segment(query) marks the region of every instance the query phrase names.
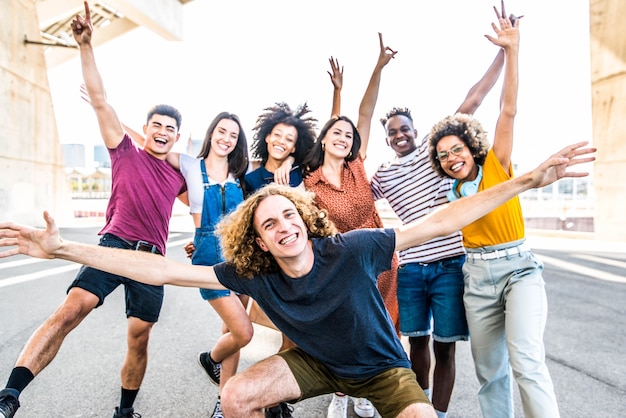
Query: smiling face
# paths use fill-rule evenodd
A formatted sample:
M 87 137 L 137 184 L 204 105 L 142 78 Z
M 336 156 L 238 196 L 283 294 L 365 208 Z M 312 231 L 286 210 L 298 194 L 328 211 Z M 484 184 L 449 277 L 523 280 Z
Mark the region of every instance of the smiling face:
M 353 136 L 354 134 L 352 125 L 348 122 L 343 120 L 337 120 L 327 132 L 322 141 L 324 148 L 325 158 L 330 156 L 341 159 L 348 157 L 351 151 L 353 143 Z
M 415 140 L 418 132 L 415 129 L 411 120 L 404 115 L 396 115 L 388 119 L 385 127 L 386 129 L 387 143 L 394 151 L 398 157 L 401 157 L 409 154 L 414 151 L 417 147 Z
M 437 144 L 436 149 L 438 154 L 445 153 L 445 157 L 440 157 L 439 160 L 442 168 L 446 174 L 455 179 L 463 181 L 471 181 L 475 179 L 478 173 L 478 168 L 471 153 L 470 149 L 457 135 L 449 135 L 441 138 Z
M 143 128 L 145 140 L 144 150 L 155 157 L 163 160 L 167 154 L 178 140 L 180 135 L 178 131 L 176 120 L 172 117 L 158 114 L 154 114 Z
M 257 234 L 256 242 L 263 251 L 269 251 L 280 265 L 290 258 L 299 258 L 305 255 L 308 247 L 308 229 L 293 202 L 281 195 L 272 195 L 263 199 L 258 205 L 254 214 L 254 227 Z
M 281 163 L 290 155 L 295 151 L 298 136 L 296 128 L 293 126 L 282 123 L 278 123 L 266 137 L 265 140 L 267 144 L 268 152 L 268 161 L 272 160 L 272 163 Z
M 235 148 L 237 144 L 240 130 L 239 126 L 235 121 L 228 119 L 221 119 L 216 126 L 211 135 L 211 152 L 217 153 L 216 155 L 224 157 L 228 156 Z

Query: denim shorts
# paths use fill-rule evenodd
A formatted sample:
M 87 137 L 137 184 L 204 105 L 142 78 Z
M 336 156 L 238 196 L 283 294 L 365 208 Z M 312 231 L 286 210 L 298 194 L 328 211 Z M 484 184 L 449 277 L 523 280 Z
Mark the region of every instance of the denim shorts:
M 462 269 L 466 257 L 462 255 L 428 263 L 408 263 L 400 266 L 398 270 L 398 287 L 397 291 L 400 317 L 400 328 L 402 335 L 410 337 L 419 337 L 431 334 L 431 320 L 434 324 L 433 339 L 440 342 L 452 342 L 462 340 L 468 340 L 469 334 L 463 302 L 464 280 Z
M 97 296 L 99 300 L 97 307 L 103 304 L 105 298 L 120 285 L 124 285 L 125 293 L 126 317 L 136 317 L 147 322 L 157 322 L 159 317 L 164 295 L 164 286 L 157 286 L 141 283 L 128 278 L 85 266 L 82 266 L 75 279 L 68 288 L 68 293 L 71 288 L 76 287 L 83 289 Z M 122 239 L 111 234 L 104 234 L 99 241 L 100 246 L 126 249 L 130 249 L 130 244 Z
M 197 227 L 194 238 L 194 243 L 195 249 L 192 255 L 191 262 L 195 265 L 206 265 L 211 266 L 223 261 L 219 240 L 213 230 L 198 228 Z M 223 297 L 229 296 L 231 292 L 230 290 L 219 290 L 200 288 L 200 294 L 203 300 L 209 301 Z
M 382 417 L 394 417 L 411 404 L 420 403 L 430 403 L 424 392 L 417 382 L 414 372 L 410 368 L 396 367 L 390 368 L 370 378 L 353 380 L 336 377 L 323 363 L 297 347 L 276 353 L 285 360 L 298 384 L 302 394 L 301 398 L 291 402 L 298 401 L 321 395 L 339 391 L 348 395 L 359 398 L 363 397 L 371 401 Z

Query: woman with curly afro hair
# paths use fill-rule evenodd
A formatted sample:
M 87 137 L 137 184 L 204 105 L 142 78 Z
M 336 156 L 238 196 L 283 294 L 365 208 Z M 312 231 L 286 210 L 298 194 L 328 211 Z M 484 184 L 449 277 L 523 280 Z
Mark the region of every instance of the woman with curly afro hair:
M 476 374 L 480 383 L 478 396 L 483 417 L 513 417 L 512 380 L 514 376 L 519 388 L 525 417 L 559 417 L 559 412 L 552 381 L 546 365 L 543 336 L 547 315 L 547 303 L 542 272 L 543 266 L 525 243 L 524 222 L 519 198 L 515 197 L 461 230 L 467 255 L 463 268 L 465 280 L 464 301 Z M 499 26 L 491 24 L 498 37 L 486 37 L 505 51 L 505 66 L 500 111 L 491 148 L 481 125 L 469 115 L 459 114 L 445 118 L 434 126 L 429 137 L 431 162 L 437 173 L 455 179 L 447 198 L 453 201 L 493 187 L 513 177 L 512 153 L 514 120 L 517 111 L 518 77 L 519 19 L 513 24 L 509 18 L 499 15 Z
M 269 107 L 259 116 L 253 129 L 254 133 L 251 149 L 252 158 L 259 162 L 260 166 L 245 176 L 245 185 L 246 193 L 250 194 L 267 184 L 274 182 L 295 187 L 301 185 L 303 176 L 302 161 L 312 147 L 315 141 L 315 124 L 317 120 L 309 115 L 311 111 L 306 103 L 292 110 L 288 104 L 281 102 Z

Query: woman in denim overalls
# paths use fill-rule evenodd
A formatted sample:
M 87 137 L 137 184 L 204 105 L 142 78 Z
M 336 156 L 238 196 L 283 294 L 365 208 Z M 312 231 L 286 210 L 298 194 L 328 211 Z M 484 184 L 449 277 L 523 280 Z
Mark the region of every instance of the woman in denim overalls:
M 197 158 L 184 154 L 175 154 L 170 158 L 172 165 L 179 167 L 187 183 L 187 201 L 196 228 L 193 245 L 186 248 L 191 257 L 192 265 L 212 265 L 223 261 L 219 240 L 214 228 L 222 218 L 236 208 L 243 200 L 241 182 L 248 167 L 247 141 L 238 116 L 223 111 L 212 122 L 208 128 L 202 148 Z M 248 300 L 247 296 L 235 294 L 229 290 L 221 290 L 199 289 L 203 299 L 208 301 L 224 321 L 223 334 L 210 351 L 199 353 L 198 361 L 214 383 L 222 387 L 237 371 L 240 349 L 249 343 L 253 334 L 253 327 L 246 311 Z M 219 396 L 212 417 L 222 418 Z

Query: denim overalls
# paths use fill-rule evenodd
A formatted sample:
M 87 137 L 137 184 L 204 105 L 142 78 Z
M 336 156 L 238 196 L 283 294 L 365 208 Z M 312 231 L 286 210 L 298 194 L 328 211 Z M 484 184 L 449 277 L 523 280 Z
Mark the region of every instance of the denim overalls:
M 210 184 L 207 173 L 204 158 L 200 162 L 203 179 L 204 191 L 201 226 L 195 230 L 194 243 L 195 248 L 191 260 L 193 265 L 215 265 L 223 260 L 219 239 L 215 233 L 215 227 L 222 218 L 236 208 L 243 200 L 243 193 L 238 179 L 236 183 L 230 182 L 226 182 L 223 184 Z M 207 301 L 221 297 L 228 296 L 231 292 L 228 290 L 222 290 L 200 289 L 201 297 Z

